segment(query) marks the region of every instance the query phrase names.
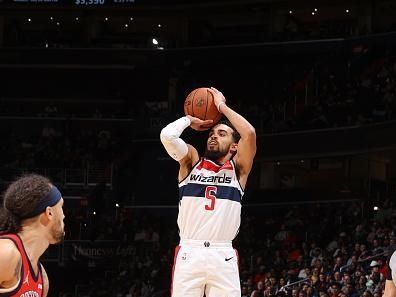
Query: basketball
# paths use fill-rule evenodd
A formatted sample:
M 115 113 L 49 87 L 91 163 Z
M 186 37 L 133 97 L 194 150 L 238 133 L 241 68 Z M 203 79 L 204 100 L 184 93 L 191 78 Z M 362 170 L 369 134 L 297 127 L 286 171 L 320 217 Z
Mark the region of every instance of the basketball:
M 212 94 L 208 90 L 208 88 L 198 88 L 193 90 L 186 98 L 184 104 L 184 111 L 185 115 L 189 115 L 198 118 L 202 120 L 213 120 L 213 123 L 209 126 L 205 126 L 205 128 L 209 128 L 216 124 L 220 119 L 222 115 L 217 109 L 214 103 L 214 99 Z

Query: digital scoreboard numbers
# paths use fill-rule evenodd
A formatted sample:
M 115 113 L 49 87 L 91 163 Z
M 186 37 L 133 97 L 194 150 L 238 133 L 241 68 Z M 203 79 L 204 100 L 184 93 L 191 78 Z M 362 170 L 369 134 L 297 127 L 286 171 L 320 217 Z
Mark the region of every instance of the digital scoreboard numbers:
M 86 6 L 93 5 L 97 6 L 99 5 L 103 5 L 105 4 L 105 0 L 75 0 L 74 4 L 78 6 Z
M 112 0 L 113 3 L 118 4 L 130 4 L 135 3 L 135 0 Z
M 101 5 L 108 6 L 106 5 L 115 6 L 121 4 L 131 4 L 135 2 L 135 0 L 74 0 L 74 4 L 77 6 L 103 6 Z
M 9 6 L 16 6 L 21 5 L 32 6 L 30 7 L 45 5 L 43 6 L 51 5 L 55 6 L 72 7 L 70 6 L 77 7 L 91 7 L 112 6 L 114 7 L 126 5 L 130 5 L 135 3 L 135 0 L 4 0 L 0 0 L 0 3 L 4 2 L 3 3 Z
M 7 4 L 32 4 L 30 5 L 39 4 L 61 4 L 59 3 L 63 0 L 13 0 L 11 1 L 3 1 Z

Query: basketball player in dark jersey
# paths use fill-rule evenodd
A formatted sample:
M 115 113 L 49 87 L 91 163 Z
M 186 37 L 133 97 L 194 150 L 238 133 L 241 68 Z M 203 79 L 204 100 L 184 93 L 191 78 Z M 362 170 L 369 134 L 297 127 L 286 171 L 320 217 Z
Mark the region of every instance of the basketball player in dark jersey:
M 63 198 L 58 189 L 46 178 L 39 175 L 33 174 L 20 177 L 8 187 L 3 196 L 3 203 L 0 214 L 0 297 L 17 297 L 46 297 L 48 293 L 49 283 L 47 275 L 39 260 L 40 256 L 44 253 L 50 244 L 56 244 L 62 241 L 64 237 L 64 229 Z

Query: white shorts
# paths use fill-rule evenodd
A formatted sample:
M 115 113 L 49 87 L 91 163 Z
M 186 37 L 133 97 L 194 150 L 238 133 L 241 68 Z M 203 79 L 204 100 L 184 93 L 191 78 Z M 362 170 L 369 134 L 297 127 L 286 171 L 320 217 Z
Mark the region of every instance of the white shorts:
M 238 260 L 238 253 L 232 246 L 231 242 L 218 242 L 195 240 L 182 240 L 176 248 L 173 268 L 171 297 L 202 297 L 205 292 L 205 297 L 241 297 Z

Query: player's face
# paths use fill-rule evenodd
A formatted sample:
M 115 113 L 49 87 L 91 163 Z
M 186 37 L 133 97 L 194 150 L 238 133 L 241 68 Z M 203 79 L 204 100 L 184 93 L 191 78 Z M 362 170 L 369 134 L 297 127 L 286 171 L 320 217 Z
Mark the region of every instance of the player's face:
M 63 241 L 65 233 L 64 230 L 64 219 L 65 217 L 63 211 L 63 207 L 64 201 L 62 197 L 61 199 L 56 205 L 52 207 L 53 211 L 54 220 L 53 221 L 50 232 L 51 239 L 50 243 L 53 244 L 59 243 Z
M 210 158 L 208 159 L 216 160 L 228 154 L 230 150 L 231 146 L 234 142 L 232 134 L 234 130 L 228 126 L 223 124 L 219 124 L 214 127 L 210 130 L 206 148 L 205 157 Z

